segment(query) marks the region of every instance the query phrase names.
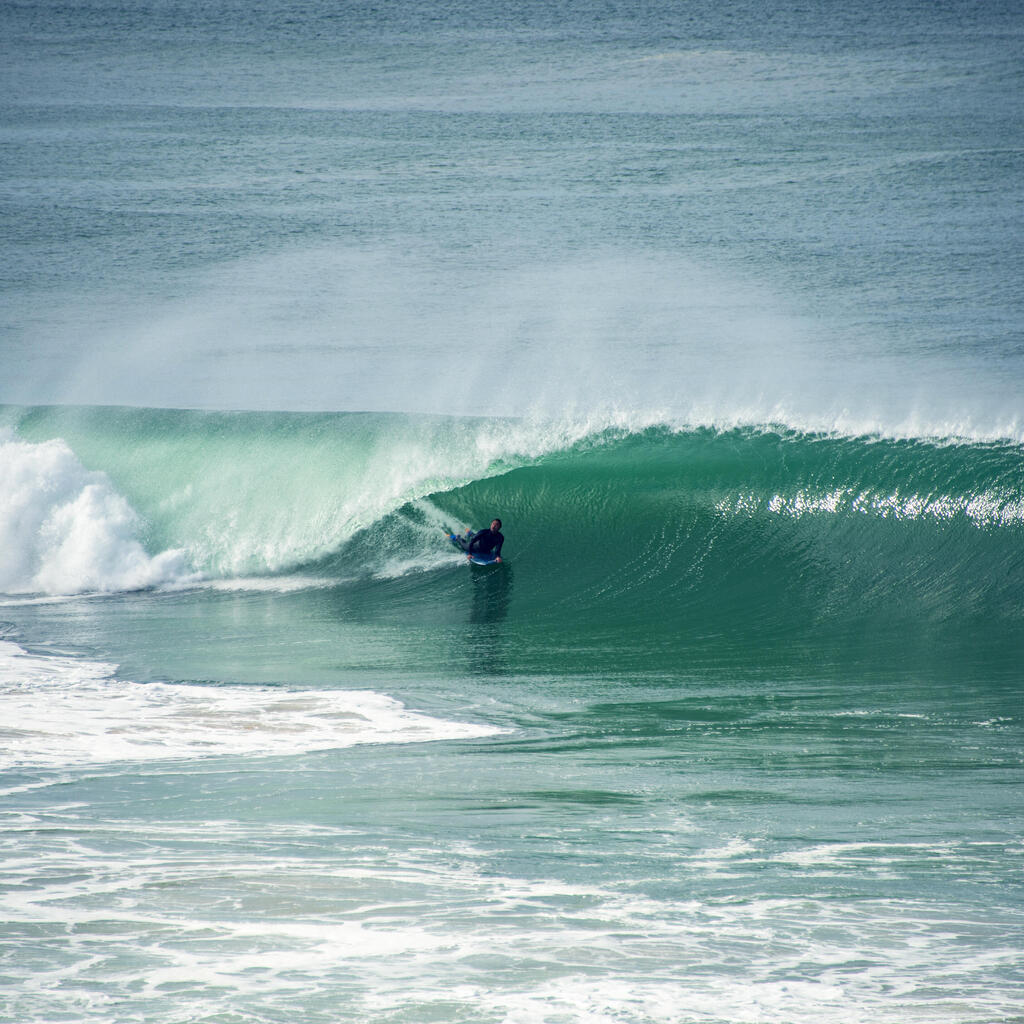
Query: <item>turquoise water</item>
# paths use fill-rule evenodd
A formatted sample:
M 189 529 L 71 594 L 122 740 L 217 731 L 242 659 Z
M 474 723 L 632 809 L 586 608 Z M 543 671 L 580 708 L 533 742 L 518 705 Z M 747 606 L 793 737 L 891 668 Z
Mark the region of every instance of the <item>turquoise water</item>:
M 1024 437 L 1021 266 L 1021 12 L 1012 4 L 532 5 L 89 3 L 9 3 L 0 12 L 0 792 L 0 1022 L 268 1022 L 731 1022 L 1005 1022 L 1022 1020 L 1022 666 L 1024 662 Z M 502 566 L 470 568 L 443 531 L 483 525 L 499 514 L 507 539 Z

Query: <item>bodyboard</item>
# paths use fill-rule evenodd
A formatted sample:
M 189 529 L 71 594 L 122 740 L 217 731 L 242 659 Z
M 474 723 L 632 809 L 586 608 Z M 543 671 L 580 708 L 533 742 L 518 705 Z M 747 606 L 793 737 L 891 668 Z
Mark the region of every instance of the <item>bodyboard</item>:
M 464 534 L 460 535 L 452 532 L 446 527 L 445 532 L 453 546 L 462 552 L 469 555 L 469 560 L 472 564 L 482 566 L 494 565 L 498 562 L 495 555 L 489 555 L 469 554 L 468 547 L 477 532 L 467 528 Z

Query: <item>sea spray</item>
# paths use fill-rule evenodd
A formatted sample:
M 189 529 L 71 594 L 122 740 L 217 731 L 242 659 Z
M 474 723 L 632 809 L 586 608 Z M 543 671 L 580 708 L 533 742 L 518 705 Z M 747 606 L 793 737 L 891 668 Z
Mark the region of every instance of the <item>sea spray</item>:
M 184 551 L 170 549 L 153 556 L 147 553 L 139 539 L 142 524 L 140 518 L 103 472 L 86 470 L 65 442 L 58 439 L 35 443 L 0 437 L 0 591 L 11 593 L 38 592 L 56 594 L 139 589 L 189 576 Z

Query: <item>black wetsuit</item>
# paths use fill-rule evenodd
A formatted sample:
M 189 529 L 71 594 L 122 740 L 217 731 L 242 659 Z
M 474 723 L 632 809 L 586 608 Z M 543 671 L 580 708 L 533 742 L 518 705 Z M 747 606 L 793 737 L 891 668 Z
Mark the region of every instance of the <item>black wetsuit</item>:
M 488 528 L 474 535 L 468 546 L 467 551 L 471 554 L 487 557 L 499 557 L 504 539 L 503 535 L 499 532 L 493 532 Z

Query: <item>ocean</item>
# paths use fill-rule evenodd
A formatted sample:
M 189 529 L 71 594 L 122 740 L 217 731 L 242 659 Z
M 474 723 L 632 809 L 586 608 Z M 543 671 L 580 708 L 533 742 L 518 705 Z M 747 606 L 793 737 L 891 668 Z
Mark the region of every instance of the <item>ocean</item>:
M 1009 0 L 798 2 L 350 0 L 5 0 L 0 10 L 0 1016 L 1 1024 L 987 1024 L 1024 1022 L 1024 10 Z M 506 539 L 500 566 L 470 567 L 444 536 L 499 516 Z

